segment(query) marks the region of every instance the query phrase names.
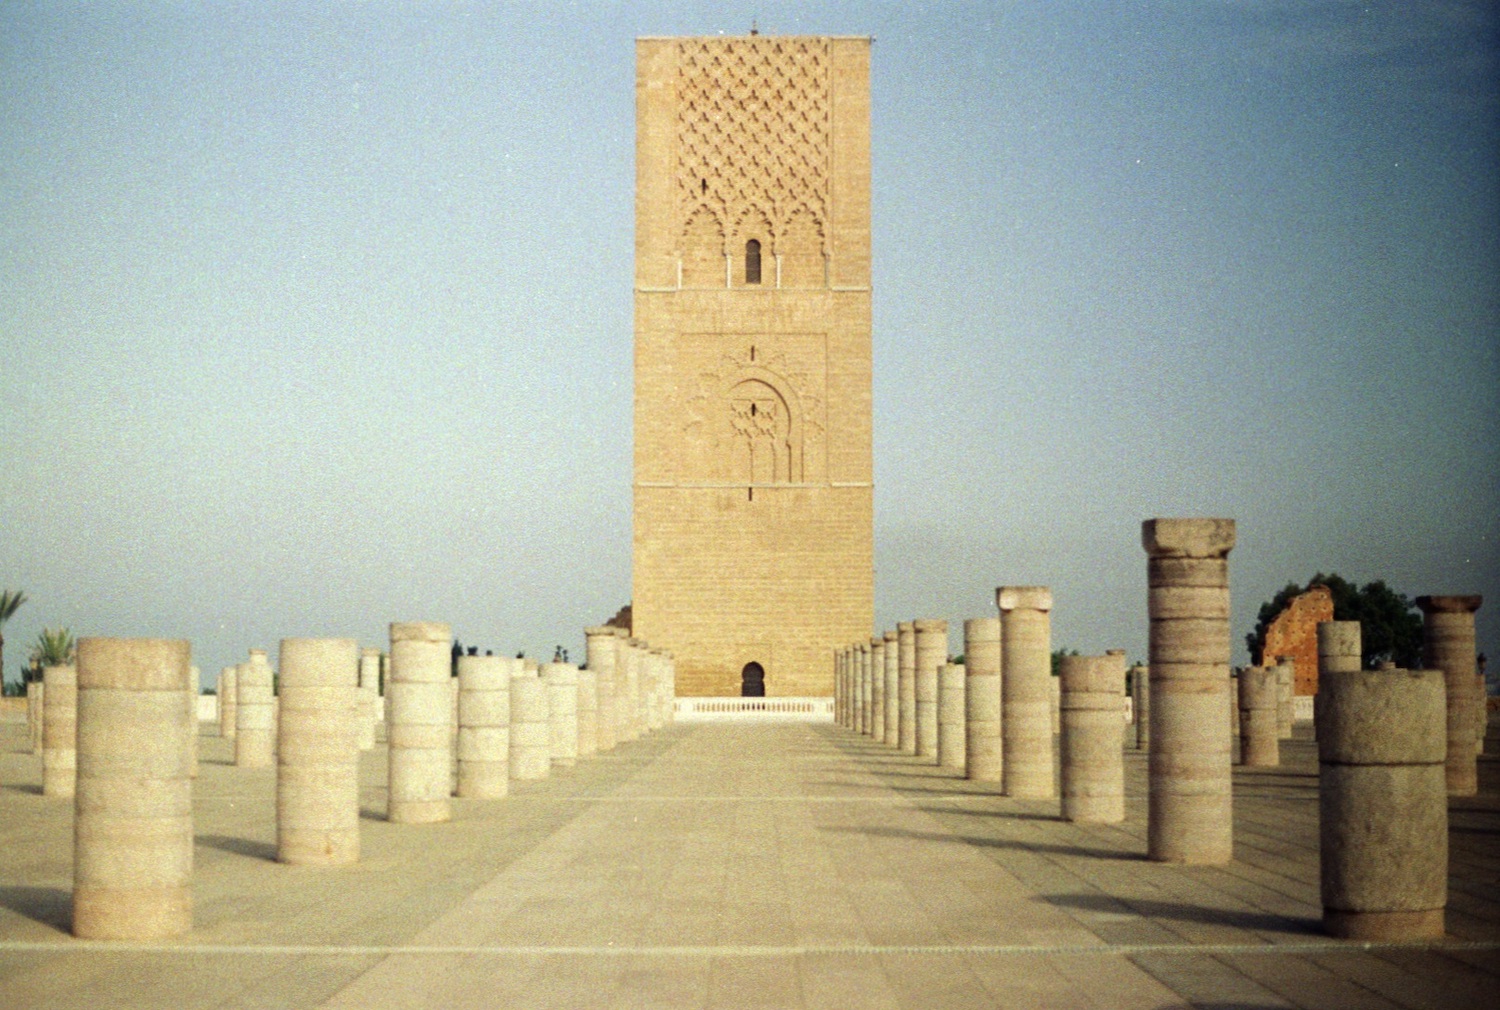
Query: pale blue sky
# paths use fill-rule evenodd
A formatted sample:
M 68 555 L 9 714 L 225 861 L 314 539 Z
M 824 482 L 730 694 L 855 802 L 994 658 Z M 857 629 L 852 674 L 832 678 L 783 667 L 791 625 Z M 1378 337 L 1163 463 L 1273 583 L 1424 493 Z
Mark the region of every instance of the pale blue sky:
M 43 624 L 90 634 L 188 637 L 205 676 L 286 635 L 346 635 L 383 645 L 389 620 L 446 619 L 465 643 L 548 655 L 629 600 L 634 37 L 746 32 L 872 35 L 877 620 L 985 615 L 999 583 L 1053 585 L 1056 645 L 1145 655 L 1145 566 L 1139 524 L 1147 516 L 1226 515 L 1240 521 L 1231 567 L 1237 658 L 1260 601 L 1321 569 L 1418 593 L 1483 592 L 1480 648 L 1500 647 L 1500 247 L 1498 26 L 1490 4 L 1222 3 L 1156 5 L 760 3 L 745 8 L 668 4 L 5 4 L 0 10 L 0 581 L 32 597 L 5 629 L 10 678 Z

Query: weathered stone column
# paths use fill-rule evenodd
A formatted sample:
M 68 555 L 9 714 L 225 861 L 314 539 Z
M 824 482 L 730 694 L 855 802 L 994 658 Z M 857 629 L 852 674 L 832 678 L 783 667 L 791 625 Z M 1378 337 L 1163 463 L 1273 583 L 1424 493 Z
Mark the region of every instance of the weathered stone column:
M 1277 716 L 1277 729 L 1278 739 L 1292 740 L 1295 717 L 1295 656 L 1282 656 L 1277 658 L 1277 663 L 1274 669 L 1276 678 Z
M 459 700 L 458 775 L 456 792 L 459 797 L 477 799 L 497 799 L 508 795 L 511 712 L 511 671 L 518 664 L 515 660 L 498 656 L 463 656 L 458 663 L 460 691 Z
M 74 831 L 73 934 L 81 939 L 146 941 L 180 935 L 192 927 L 191 871 L 194 852 L 188 722 L 183 697 L 192 694 L 189 642 L 178 640 L 82 638 L 77 646 L 78 754 Z
M 903 754 L 916 754 L 915 661 L 915 630 L 912 622 L 898 622 L 897 643 L 898 669 L 898 747 Z
M 966 717 L 966 778 L 976 781 L 1001 782 L 1003 778 L 1003 753 L 1001 687 L 1001 630 L 998 616 L 966 620 L 964 625 L 966 685 L 965 709 Z
M 640 677 L 640 652 L 642 643 L 640 639 L 630 637 L 623 640 L 620 656 L 624 687 L 624 704 L 622 708 L 619 739 L 625 742 L 637 740 L 641 734 L 640 706 L 641 702 Z
M 1441 670 L 1329 671 L 1320 671 L 1319 788 L 1321 885 L 1324 929 L 1334 936 L 1366 941 L 1397 941 L 1443 938 L 1448 864 L 1444 676 Z
M 70 798 L 75 795 L 77 758 L 76 749 L 77 691 L 77 674 L 75 666 L 46 666 L 43 671 L 43 722 L 42 779 L 44 796 Z
M 889 747 L 896 749 L 899 745 L 900 706 L 899 650 L 898 633 L 892 629 L 883 633 L 882 674 L 884 696 L 882 719 L 884 730 L 883 742 Z
M 1056 795 L 1051 724 L 1050 613 L 1053 599 L 1049 588 L 1037 586 L 1014 586 L 997 588 L 997 603 L 1001 613 L 1003 777 L 1005 794 L 1018 798 L 1050 798 Z
M 1135 745 L 1138 750 L 1150 750 L 1150 708 L 1149 667 L 1144 664 L 1136 664 L 1131 670 L 1131 684 L 1134 715 Z
M 381 702 L 379 691 L 379 679 L 381 650 L 373 647 L 360 648 L 358 662 L 358 683 L 356 729 L 357 746 L 362 751 L 372 750 L 376 741 L 376 728 L 379 721 L 379 709 Z
M 1473 692 L 1475 684 L 1476 662 L 1474 614 L 1483 602 L 1480 595 L 1454 596 L 1419 596 L 1415 602 L 1424 615 L 1423 661 L 1426 668 L 1443 670 L 1446 686 L 1447 726 L 1447 792 L 1454 796 L 1469 796 L 1477 794 L 1477 774 Z
M 1239 700 L 1241 764 L 1250 767 L 1273 767 L 1279 765 L 1279 743 L 1277 705 L 1278 687 L 1275 668 L 1249 666 L 1242 670 L 1239 677 Z
M 1061 690 L 1060 677 L 1052 676 L 1050 680 L 1051 703 L 1050 708 L 1050 726 L 1053 736 L 1061 735 Z
M 914 651 L 915 672 L 914 689 L 916 720 L 916 755 L 937 759 L 937 692 L 938 668 L 947 661 L 947 621 L 939 619 L 919 619 L 914 622 Z
M 534 780 L 549 777 L 551 765 L 551 733 L 547 684 L 535 673 L 513 671 L 510 683 L 510 777 L 514 780 Z
M 32 753 L 40 756 L 43 751 L 44 701 L 44 683 L 40 681 L 28 681 L 27 686 L 27 707 L 28 727 Z
M 1148 554 L 1148 596 L 1152 743 L 1149 760 L 1148 856 L 1155 860 L 1196 864 L 1220 864 L 1232 859 L 1231 740 L 1227 722 L 1229 666 L 1229 599 L 1227 557 L 1236 539 L 1233 519 L 1154 519 L 1143 522 L 1143 544 Z
M 235 739 L 237 732 L 237 666 L 226 666 L 221 671 L 218 688 L 219 708 L 219 728 L 221 739 Z
M 388 696 L 389 785 L 388 818 L 391 822 L 412 824 L 448 821 L 451 817 L 452 757 L 452 662 L 450 625 L 436 622 L 400 622 L 390 624 L 391 639 Z
M 940 767 L 953 769 L 961 773 L 966 770 L 966 671 L 964 665 L 944 662 L 938 667 L 937 736 L 937 762 Z
M 592 669 L 579 669 L 577 673 L 577 757 L 582 758 L 593 756 L 598 750 L 598 676 Z
M 250 660 L 236 666 L 236 766 L 244 768 L 272 767 L 275 760 L 275 697 L 273 691 L 273 675 L 263 650 L 250 650 Z
M 198 705 L 201 689 L 201 670 L 196 666 L 190 666 L 190 679 L 192 687 L 187 701 L 190 719 L 190 777 L 196 779 L 199 773 L 199 739 L 201 732 L 200 721 L 198 715 Z
M 585 628 L 586 644 L 586 666 L 596 674 L 598 702 L 597 733 L 596 751 L 602 753 L 615 747 L 616 670 L 617 640 L 612 627 L 597 626 Z
M 359 859 L 358 740 L 358 648 L 353 639 L 290 638 L 281 640 L 279 661 L 281 701 L 277 751 L 277 859 L 282 862 L 297 865 L 344 865 Z
M 867 647 L 857 644 L 852 647 L 852 728 L 858 735 L 866 732 L 868 708 L 867 685 L 868 658 Z
M 885 743 L 885 640 L 883 636 L 871 636 L 869 650 L 870 662 L 870 735 L 875 742 Z
M 1480 756 L 1484 754 L 1488 725 L 1487 692 L 1484 672 L 1477 671 L 1474 680 L 1476 756 Z
M 576 763 L 578 747 L 577 667 L 573 663 L 550 662 L 541 665 L 540 675 L 547 686 L 548 696 L 548 717 L 550 729 L 550 759 L 552 767 L 573 767 Z
M 1059 680 L 1061 689 L 1061 813 L 1065 820 L 1092 823 L 1116 823 L 1124 820 L 1124 784 L 1123 743 L 1124 656 L 1068 656 L 1061 658 Z

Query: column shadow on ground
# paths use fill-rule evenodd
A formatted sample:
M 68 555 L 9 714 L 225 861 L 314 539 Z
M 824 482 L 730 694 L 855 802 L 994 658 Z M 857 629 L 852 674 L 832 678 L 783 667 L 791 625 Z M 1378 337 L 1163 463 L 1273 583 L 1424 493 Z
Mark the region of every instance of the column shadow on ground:
M 1258 912 L 1216 909 L 1182 903 L 1142 899 L 1123 899 L 1101 894 L 1055 894 L 1037 896 L 1037 900 L 1045 901 L 1058 907 L 1090 912 L 1119 914 L 1125 912 L 1146 918 L 1236 927 L 1248 930 L 1324 937 L 1319 919 Z
M 881 837 L 918 841 L 946 842 L 971 845 L 977 847 L 1084 857 L 1103 860 L 1143 862 L 1147 860 L 1145 853 L 1047 843 L 1025 842 L 1007 839 L 981 838 L 955 834 L 909 831 L 900 829 L 877 827 L 828 827 L 821 830 L 843 833 L 856 833 Z
M 0 906 L 40 923 L 67 932 L 71 931 L 71 891 L 62 888 L 27 886 L 0 886 Z
M 195 843 L 229 853 L 272 862 L 276 861 L 277 851 L 276 844 L 229 836 L 219 835 L 199 835 L 194 838 Z
M 9 790 L 38 796 L 43 795 L 43 787 L 39 785 L 27 784 L 13 784 L 5 787 Z

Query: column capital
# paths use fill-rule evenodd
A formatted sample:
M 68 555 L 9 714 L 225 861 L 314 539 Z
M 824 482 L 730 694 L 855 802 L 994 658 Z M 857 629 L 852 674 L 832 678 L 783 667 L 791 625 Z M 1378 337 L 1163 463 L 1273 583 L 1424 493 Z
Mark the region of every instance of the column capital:
M 1236 528 L 1234 519 L 1198 518 L 1156 518 L 1145 520 L 1142 525 L 1142 540 L 1145 550 L 1154 557 L 1219 558 L 1226 556 L 1236 543 Z
M 1482 603 L 1482 595 L 1452 595 L 1440 596 L 1428 595 L 1418 596 L 1415 601 L 1416 605 L 1424 614 L 1441 613 L 1473 613 L 1479 609 Z

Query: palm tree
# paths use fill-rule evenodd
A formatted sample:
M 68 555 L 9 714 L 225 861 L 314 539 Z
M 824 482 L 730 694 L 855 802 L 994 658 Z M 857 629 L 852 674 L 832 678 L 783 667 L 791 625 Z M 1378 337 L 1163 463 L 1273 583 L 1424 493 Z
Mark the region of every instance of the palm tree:
M 3 648 L 4 644 L 3 631 L 3 625 L 26 600 L 24 591 L 15 591 L 5 590 L 0 592 L 0 677 L 3 677 Z

